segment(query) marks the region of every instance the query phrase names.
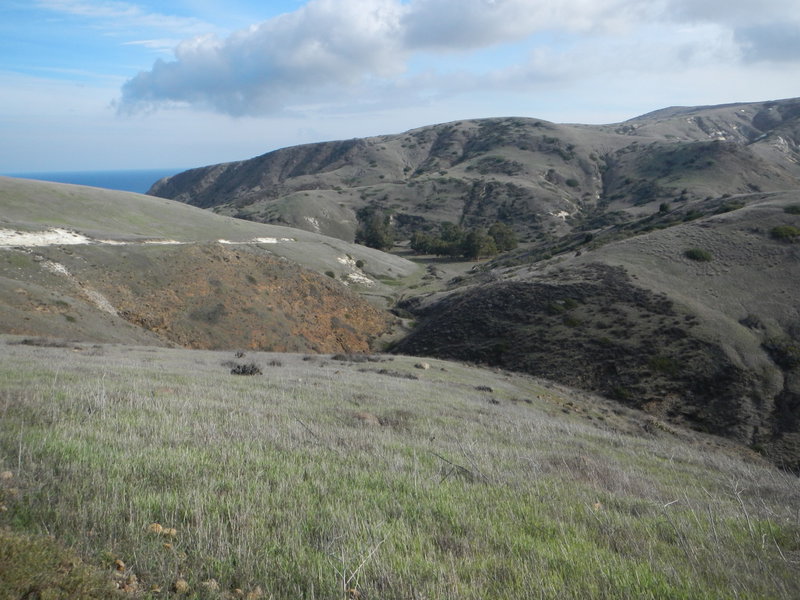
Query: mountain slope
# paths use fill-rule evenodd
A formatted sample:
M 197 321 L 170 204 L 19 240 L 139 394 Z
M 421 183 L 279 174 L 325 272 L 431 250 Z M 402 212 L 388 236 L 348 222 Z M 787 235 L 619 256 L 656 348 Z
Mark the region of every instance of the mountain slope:
M 284 224 L 352 240 L 357 226 L 356 211 L 369 205 L 389 213 L 403 236 L 443 221 L 485 227 L 498 220 L 510 224 L 524 240 L 563 235 L 604 214 L 630 220 L 655 211 L 662 202 L 679 202 L 685 209 L 696 208 L 710 197 L 762 191 L 783 191 L 800 187 L 800 99 L 714 107 L 667 109 L 612 126 L 559 125 L 535 119 L 505 118 L 462 121 L 421 128 L 401 134 L 307 145 L 278 150 L 249 160 L 194 169 L 157 182 L 148 193 L 251 220 Z
M 392 293 L 387 281 L 412 275 L 419 267 L 400 258 L 314 234 L 226 218 L 175 202 L 140 195 L 74 186 L 0 178 L 0 298 L 0 330 L 25 335 L 51 335 L 84 340 L 180 345 L 207 348 L 245 348 L 302 351 L 366 351 L 379 336 L 390 329 L 394 318 L 368 303 L 347 286 L 365 291 L 379 304 Z
M 402 305 L 421 319 L 414 331 L 398 345 L 396 351 L 477 361 L 519 370 L 598 392 L 671 420 L 738 440 L 768 454 L 775 462 L 800 470 L 800 305 L 800 245 L 774 236 L 777 227 L 796 227 L 800 234 L 800 194 L 765 195 L 744 208 L 545 260 L 527 262 L 523 255 L 497 262 L 502 265 L 469 279 L 453 291 L 409 300 Z
M 765 452 L 778 463 L 800 470 L 800 402 L 797 371 L 800 321 L 792 298 L 799 297 L 795 236 L 800 185 L 800 98 L 787 100 L 699 107 L 671 107 L 613 125 L 560 125 L 533 119 L 507 118 L 463 121 L 426 127 L 401 134 L 286 148 L 246 161 L 196 169 L 156 183 L 150 192 L 248 219 L 281 222 L 352 239 L 360 209 L 377 209 L 389 216 L 401 242 L 416 231 L 433 231 L 444 221 L 484 228 L 497 221 L 510 225 L 522 243 L 520 249 L 479 268 L 481 272 L 444 282 L 440 265 L 430 264 L 428 277 L 399 306 L 419 318 L 417 327 L 397 351 L 472 360 L 521 370 L 600 392 L 672 420 L 732 438 Z M 786 237 L 771 234 L 782 227 Z

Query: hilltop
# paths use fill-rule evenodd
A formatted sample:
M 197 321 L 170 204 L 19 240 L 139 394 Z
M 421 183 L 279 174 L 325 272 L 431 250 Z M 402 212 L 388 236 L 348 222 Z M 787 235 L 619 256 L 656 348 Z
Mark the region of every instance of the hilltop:
M 498 118 L 469 120 L 424 127 L 400 134 L 304 145 L 277 150 L 255 158 L 190 170 L 156 182 L 148 193 L 254 221 L 283 224 L 352 241 L 357 228 L 359 208 L 372 207 L 388 213 L 401 233 L 429 229 L 446 220 L 467 227 L 488 226 L 497 220 L 510 224 L 524 241 L 547 241 L 574 231 L 592 231 L 614 223 L 634 221 L 653 214 L 664 201 L 684 215 L 710 210 L 709 202 L 724 196 L 800 188 L 800 99 L 696 108 L 665 109 L 618 124 L 597 126 L 560 124 L 529 118 Z

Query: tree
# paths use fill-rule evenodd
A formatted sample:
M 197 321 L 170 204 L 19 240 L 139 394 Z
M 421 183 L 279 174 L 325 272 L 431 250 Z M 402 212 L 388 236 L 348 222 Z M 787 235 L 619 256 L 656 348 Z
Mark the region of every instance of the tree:
M 472 260 L 497 254 L 497 248 L 494 239 L 482 231 L 473 229 L 468 231 L 463 241 L 460 246 L 460 254 L 465 258 Z
M 432 235 L 428 233 L 417 231 L 412 234 L 410 242 L 410 246 L 413 251 L 418 254 L 436 254 L 437 239 Z
M 356 235 L 356 242 L 367 246 L 381 250 L 386 250 L 392 248 L 394 241 L 394 232 L 391 223 L 391 218 L 375 207 L 370 206 L 360 209 L 357 214 L 359 225 Z
M 440 237 L 444 242 L 458 244 L 463 241 L 465 234 L 464 230 L 458 225 L 448 222 L 443 222 L 440 226 Z
M 503 252 L 515 249 L 518 244 L 517 238 L 515 232 L 509 226 L 499 222 L 495 222 L 488 230 L 488 234 L 494 241 L 497 252 Z

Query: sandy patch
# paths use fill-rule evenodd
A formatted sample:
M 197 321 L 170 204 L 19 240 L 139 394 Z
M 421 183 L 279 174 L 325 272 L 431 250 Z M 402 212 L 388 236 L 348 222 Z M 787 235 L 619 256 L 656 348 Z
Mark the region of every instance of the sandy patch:
M 350 283 L 363 285 L 368 286 L 372 286 L 376 283 L 367 276 L 357 272 L 351 272 L 346 277 L 346 283 Z
M 19 246 L 35 247 L 36 246 L 67 245 L 88 244 L 94 241 L 81 234 L 61 228 L 52 228 L 48 230 L 37 232 L 23 232 L 12 230 L 0 229 L 0 246 L 10 247 Z
M 368 286 L 372 286 L 376 283 L 372 279 L 367 276 L 358 268 L 356 260 L 348 256 L 344 257 L 337 257 L 336 260 L 341 264 L 352 271 L 346 275 L 343 281 L 346 285 L 353 284 L 358 284 Z
M 297 241 L 293 238 L 280 238 L 263 237 L 259 238 L 254 238 L 251 243 L 275 244 L 281 242 L 292 242 Z
M 232 245 L 257 244 L 257 243 L 266 244 L 275 244 L 285 242 L 292 242 L 297 241 L 293 238 L 282 238 L 264 237 L 260 237 L 247 241 L 239 241 L 239 242 L 222 239 L 218 239 L 217 242 L 221 244 Z

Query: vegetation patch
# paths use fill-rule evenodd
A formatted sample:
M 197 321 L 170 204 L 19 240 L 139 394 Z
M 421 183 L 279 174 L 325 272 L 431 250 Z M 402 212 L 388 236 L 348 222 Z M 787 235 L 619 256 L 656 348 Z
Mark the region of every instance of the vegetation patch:
M 782 225 L 774 227 L 770 230 L 770 234 L 773 239 L 792 243 L 796 241 L 800 238 L 800 228 L 789 225 Z
M 709 262 L 713 260 L 713 255 L 708 251 L 703 249 L 697 248 L 692 248 L 684 250 L 683 255 L 688 259 L 699 262 Z
M 131 592 L 139 591 L 137 586 L 134 579 L 127 582 L 125 577 L 118 579 L 120 586 L 114 585 L 109 571 L 104 572 L 99 568 L 84 564 L 80 558 L 50 537 L 13 532 L 7 528 L 0 528 L 0 600 L 35 599 L 62 599 L 103 600 L 120 599 L 116 589 L 126 589 Z
M 245 375 L 249 376 L 256 375 L 261 375 L 262 371 L 260 367 L 254 363 L 249 363 L 245 364 L 238 364 L 232 367 L 230 371 L 231 375 Z M 279 364 L 275 366 L 281 366 Z

